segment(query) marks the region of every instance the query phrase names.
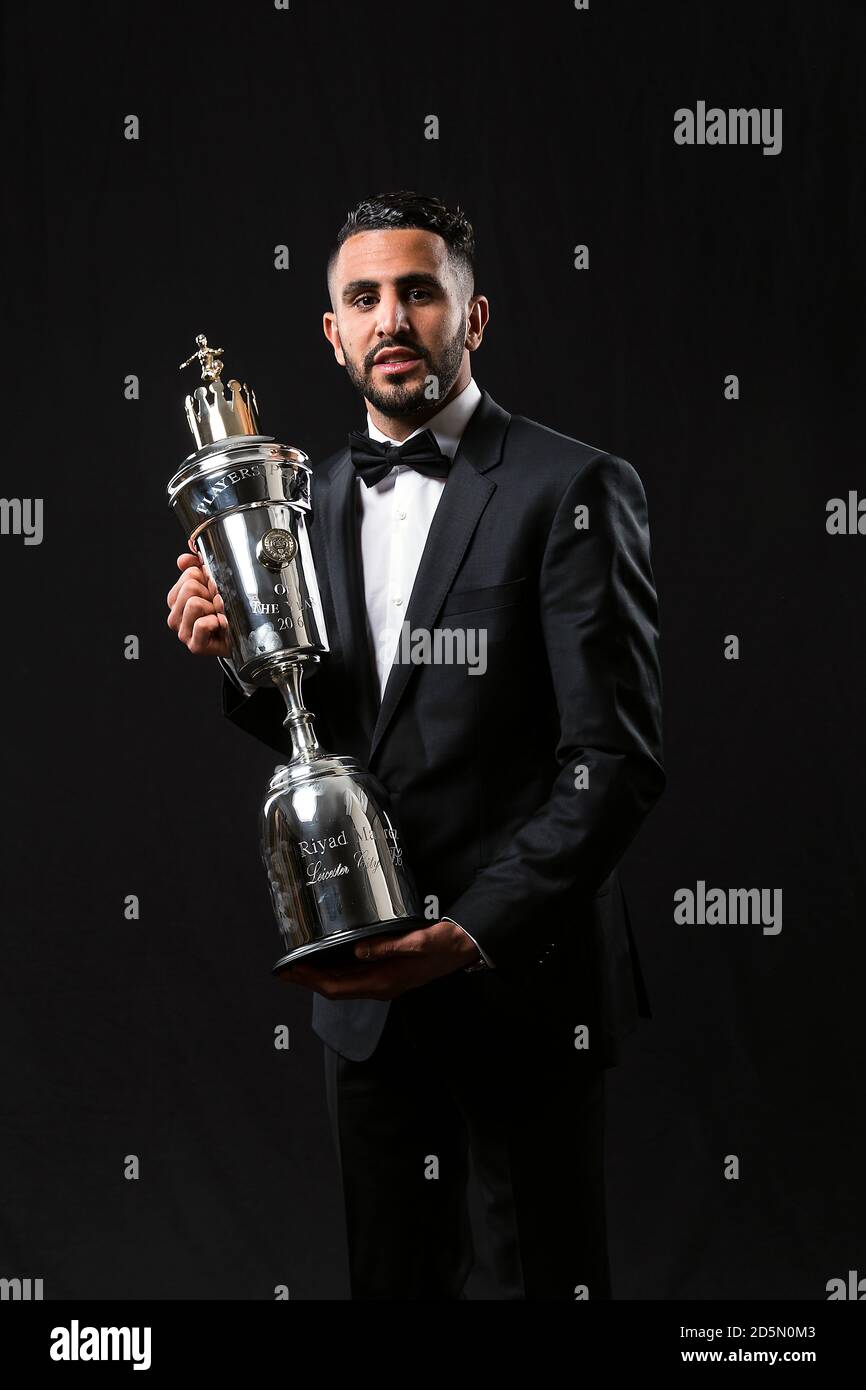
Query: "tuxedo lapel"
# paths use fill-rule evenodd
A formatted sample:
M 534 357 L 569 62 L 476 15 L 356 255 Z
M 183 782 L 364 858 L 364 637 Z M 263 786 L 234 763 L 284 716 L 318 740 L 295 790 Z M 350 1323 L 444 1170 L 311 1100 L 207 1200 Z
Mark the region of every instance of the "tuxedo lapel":
M 431 524 L 404 618 L 410 634 L 414 628 L 432 629 L 482 513 L 496 489 L 496 484 L 483 475 L 498 463 L 510 415 L 495 403 L 486 391 L 482 396 L 463 433 Z M 391 666 L 372 736 L 370 763 L 404 695 L 414 666 L 396 661 Z
M 323 557 L 324 574 L 316 577 L 328 584 L 337 625 L 345 672 L 357 678 L 359 694 L 356 710 L 366 745 L 371 741 L 379 704 L 378 678 L 368 637 L 363 575 L 360 553 L 356 511 L 356 475 L 348 448 L 338 458 L 320 489 L 313 488 L 313 516 L 312 529 Z

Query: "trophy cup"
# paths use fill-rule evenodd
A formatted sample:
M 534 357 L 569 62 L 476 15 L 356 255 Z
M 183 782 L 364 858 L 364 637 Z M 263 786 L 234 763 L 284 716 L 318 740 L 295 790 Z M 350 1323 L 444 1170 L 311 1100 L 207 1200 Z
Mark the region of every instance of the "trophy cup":
M 284 723 L 291 740 L 291 761 L 274 769 L 260 813 L 261 847 L 282 946 L 274 974 L 309 956 L 328 966 L 354 963 L 353 944 L 367 936 L 396 933 L 427 925 L 421 914 L 414 882 L 406 865 L 385 788 L 353 759 L 325 752 L 318 743 L 311 714 L 302 701 L 302 677 L 328 653 L 326 631 L 305 518 L 311 511 L 311 470 L 305 453 L 258 432 L 256 396 L 248 386 L 230 378 L 230 400 L 221 383 L 222 353 L 199 334 L 196 351 L 181 367 L 200 362 L 203 382 L 184 403 L 196 447 L 168 484 L 168 502 L 224 602 L 232 662 L 240 678 L 257 686 L 277 685 L 288 709 Z

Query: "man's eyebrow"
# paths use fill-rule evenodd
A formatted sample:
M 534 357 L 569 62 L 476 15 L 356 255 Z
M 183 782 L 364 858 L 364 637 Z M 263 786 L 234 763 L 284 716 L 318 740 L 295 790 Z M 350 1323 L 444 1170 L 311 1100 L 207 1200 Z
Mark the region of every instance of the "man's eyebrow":
M 417 272 L 403 275 L 397 278 L 394 282 L 398 288 L 405 288 L 411 285 L 425 285 L 439 289 L 443 288 L 442 282 L 434 274 L 427 272 Z M 379 290 L 381 282 L 370 279 L 359 279 L 347 283 L 343 288 L 341 297 L 346 302 L 363 292 Z

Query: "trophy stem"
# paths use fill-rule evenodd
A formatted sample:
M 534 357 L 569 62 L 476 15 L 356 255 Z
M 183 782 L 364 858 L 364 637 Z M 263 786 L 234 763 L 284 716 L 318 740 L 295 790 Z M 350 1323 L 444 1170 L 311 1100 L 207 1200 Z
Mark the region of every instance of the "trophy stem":
M 322 751 L 314 729 L 314 716 L 303 704 L 302 693 L 303 659 L 283 663 L 270 673 L 272 681 L 279 689 L 287 706 L 287 714 L 282 726 L 288 729 L 292 742 L 292 761 L 313 761 Z

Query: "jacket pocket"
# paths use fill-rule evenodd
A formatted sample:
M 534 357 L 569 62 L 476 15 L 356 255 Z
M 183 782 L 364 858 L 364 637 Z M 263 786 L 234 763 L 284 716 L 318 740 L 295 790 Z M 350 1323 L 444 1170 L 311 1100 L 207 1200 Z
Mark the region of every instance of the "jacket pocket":
M 453 590 L 446 598 L 440 613 L 440 618 L 466 612 L 507 607 L 520 601 L 526 592 L 526 576 L 502 584 L 473 589 Z

